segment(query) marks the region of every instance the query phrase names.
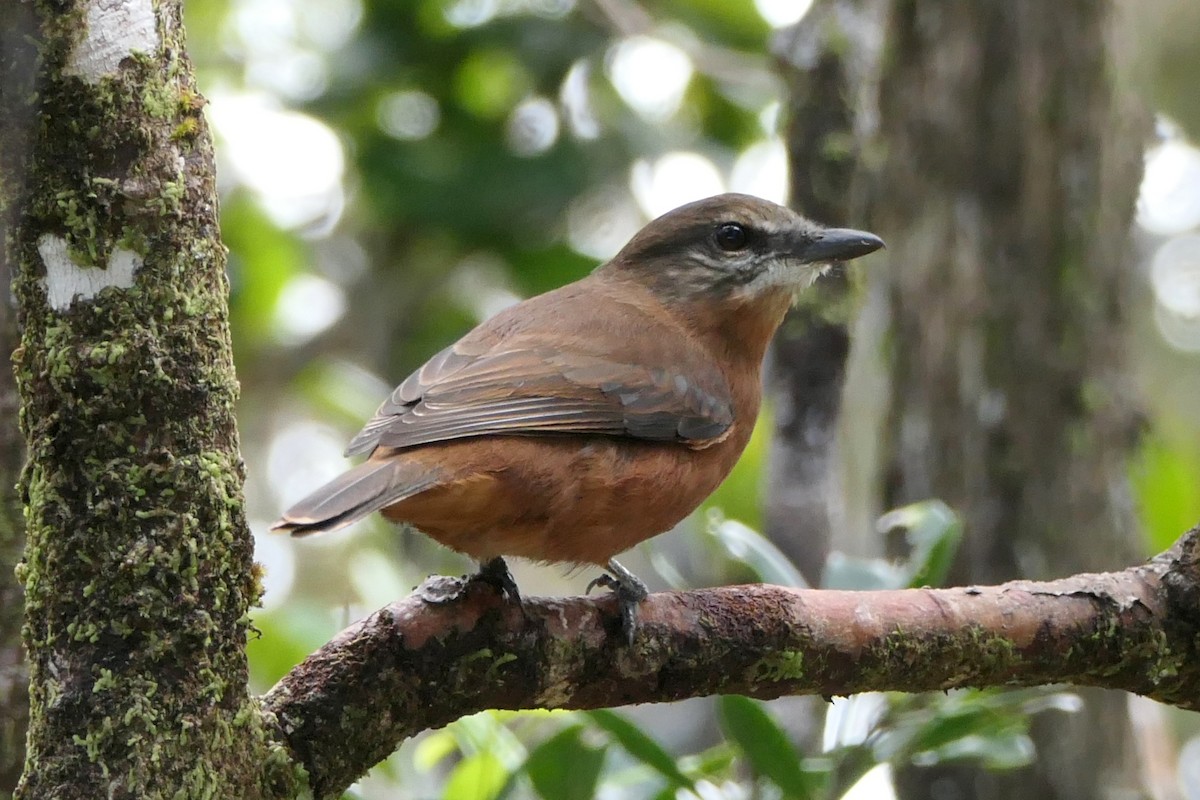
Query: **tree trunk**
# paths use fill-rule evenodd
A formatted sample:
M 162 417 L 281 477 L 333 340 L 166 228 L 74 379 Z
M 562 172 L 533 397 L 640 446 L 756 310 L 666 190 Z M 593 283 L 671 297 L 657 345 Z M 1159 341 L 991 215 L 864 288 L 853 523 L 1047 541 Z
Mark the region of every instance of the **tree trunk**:
M 789 557 L 811 584 L 818 585 L 832 542 L 832 531 L 846 529 L 839 475 L 841 471 L 837 432 L 850 342 L 848 327 L 852 294 L 847 274 L 841 270 L 824 275 L 789 315 L 773 343 L 767 368 L 767 393 L 775 413 L 766 480 L 765 532 Z M 775 49 L 787 87 L 787 146 L 790 165 L 790 194 L 793 207 L 813 219 L 829 225 L 848 225 L 862 217 L 863 199 L 856 189 L 863 136 L 859 97 L 870 80 L 865 73 L 874 62 L 877 38 L 862 34 L 869 25 L 860 2 L 818 4 L 801 23 L 778 40 Z
M 247 692 L 245 649 L 249 609 L 260 593 L 242 508 L 242 471 L 233 414 L 236 390 L 227 325 L 224 251 L 219 240 L 211 143 L 183 45 L 180 2 L 89 2 L 29 6 L 39 17 L 32 38 L 38 57 L 37 90 L 19 98 L 38 125 L 21 187 L 6 163 L 5 204 L 14 214 L 5 257 L 13 267 L 23 336 L 14 361 L 29 460 L 21 487 L 28 509 L 27 545 L 19 573 L 25 589 L 25 632 L 31 687 L 28 752 L 18 798 L 260 797 L 294 784 L 294 775 Z M 0 152 L 16 153 L 13 126 L 5 124 Z
M 24 546 L 25 524 L 17 485 L 25 451 L 18 423 L 19 397 L 9 359 L 17 344 L 19 334 L 11 286 L 13 272 L 8 243 L 19 214 L 17 204 L 0 205 L 0 288 L 0 376 L 0 798 L 10 797 L 23 767 L 25 734 L 28 723 L 28 677 L 21 637 L 24 598 L 15 570 Z M 0 197 L 11 198 L 22 194 L 28 163 L 29 146 L 35 118 L 27 99 L 35 91 L 36 49 L 29 43 L 37 27 L 30 4 L 10 3 L 0 7 L 0 120 Z
M 886 508 L 936 496 L 961 511 L 969 533 L 951 581 L 958 584 L 1101 570 L 1136 560 L 1140 551 L 1124 469 L 1135 439 L 1138 415 L 1122 377 L 1129 228 L 1140 172 L 1144 117 L 1114 88 L 1113 6 L 1086 0 L 956 3 L 892 1 L 878 95 L 883 161 L 871 199 L 870 224 L 888 241 L 890 267 L 878 276 L 887 284 L 891 375 L 881 496 Z M 1076 715 L 1046 715 L 1035 722 L 1040 759 L 1029 769 L 1001 775 L 959 768 L 912 771 L 900 779 L 904 796 L 1088 798 L 1136 796 L 1138 783 L 1124 696 L 1087 691 L 1087 709 Z
M 21 638 L 23 596 L 14 571 L 24 545 L 24 523 L 19 496 L 16 487 L 23 457 L 23 448 L 17 423 L 19 402 L 12 372 L 5 364 L 0 370 L 0 797 L 6 797 L 14 788 L 21 771 L 24 757 L 24 739 L 28 721 L 28 678 Z M 13 311 L 8 301 L 9 273 L 6 262 L 0 257 L 0 353 L 11 353 L 16 339 L 17 328 Z

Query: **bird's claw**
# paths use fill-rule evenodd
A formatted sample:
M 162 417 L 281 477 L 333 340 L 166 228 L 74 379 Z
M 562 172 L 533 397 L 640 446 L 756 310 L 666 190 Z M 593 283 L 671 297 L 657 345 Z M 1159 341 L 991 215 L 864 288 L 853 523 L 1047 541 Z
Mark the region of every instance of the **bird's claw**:
M 610 559 L 607 565 L 608 573 L 604 573 L 590 581 L 585 592 L 589 593 L 598 586 L 610 589 L 616 597 L 621 619 L 621 626 L 628 645 L 632 646 L 638 625 L 638 606 L 650 593 L 644 583 L 614 559 Z
M 502 595 L 519 606 L 523 602 L 517 585 L 503 558 L 497 557 L 481 562 L 479 571 L 468 580 L 475 581 L 480 581 L 489 585 Z
M 589 582 L 585 590 L 585 594 L 590 594 L 594 589 L 598 587 L 611 589 L 615 592 L 620 588 L 620 583 L 610 575 L 606 573 L 603 573 Z

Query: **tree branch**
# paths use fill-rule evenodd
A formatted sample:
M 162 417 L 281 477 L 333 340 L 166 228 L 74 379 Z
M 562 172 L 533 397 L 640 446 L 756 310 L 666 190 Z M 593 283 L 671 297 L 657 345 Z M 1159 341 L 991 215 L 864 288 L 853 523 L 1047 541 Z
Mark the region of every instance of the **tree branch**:
M 1179 558 L 1200 531 L 1194 530 L 1171 551 L 1146 564 L 1119 572 L 1081 575 L 1050 582 L 1016 581 L 993 587 L 865 592 L 800 590 L 758 585 L 651 595 L 641 608 L 641 630 L 632 649 L 616 633 L 615 607 L 611 598 L 529 598 L 519 608 L 480 583 L 469 583 L 457 598 L 444 602 L 461 584 L 450 578 L 431 578 L 407 599 L 393 603 L 347 629 L 297 667 L 264 697 L 264 708 L 275 715 L 283 738 L 306 768 L 316 798 L 334 796 L 408 737 L 482 709 L 562 708 L 581 709 L 673 700 L 719 693 L 768 698 L 798 694 L 843 695 L 870 690 L 921 691 L 973 686 L 1032 686 L 1059 682 L 1123 689 L 1186 708 L 1200 709 L 1200 607 L 1184 605 L 1197 585 L 1196 563 Z

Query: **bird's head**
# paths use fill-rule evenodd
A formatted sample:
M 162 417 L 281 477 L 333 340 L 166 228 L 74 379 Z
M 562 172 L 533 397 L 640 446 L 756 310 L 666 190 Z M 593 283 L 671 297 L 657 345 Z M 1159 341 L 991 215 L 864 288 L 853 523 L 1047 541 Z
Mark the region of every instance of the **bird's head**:
M 659 299 L 673 306 L 702 300 L 752 305 L 761 300 L 770 300 L 773 306 L 791 299 L 799 289 L 809 286 L 831 263 L 857 258 L 883 247 L 882 239 L 870 233 L 847 229 L 825 228 L 783 206 L 753 196 L 730 193 L 707 198 L 677 208 L 645 225 L 604 269 L 647 285 Z

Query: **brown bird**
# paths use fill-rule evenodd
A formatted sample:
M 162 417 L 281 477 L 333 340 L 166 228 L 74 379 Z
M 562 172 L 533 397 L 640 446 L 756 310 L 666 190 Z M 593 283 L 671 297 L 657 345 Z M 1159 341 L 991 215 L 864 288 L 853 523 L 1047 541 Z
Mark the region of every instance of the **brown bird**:
M 634 634 L 637 604 L 648 594 L 645 585 L 616 561 L 613 556 L 676 525 L 725 479 L 749 440 L 760 406 L 762 357 L 796 292 L 811 283 L 829 263 L 869 254 L 884 245 L 873 233 L 824 228 L 782 206 L 747 195 L 725 194 L 685 205 L 648 223 L 614 258 L 583 279 L 519 303 L 489 319 L 431 359 L 399 385 L 349 445 L 346 455 L 368 454 L 368 459 L 294 505 L 272 527 L 299 536 L 341 528 L 375 511 L 396 522 L 407 522 L 439 542 L 481 561 L 480 577 L 519 598 L 502 556 L 603 566 L 610 573 L 592 582 L 615 590 L 627 635 Z

